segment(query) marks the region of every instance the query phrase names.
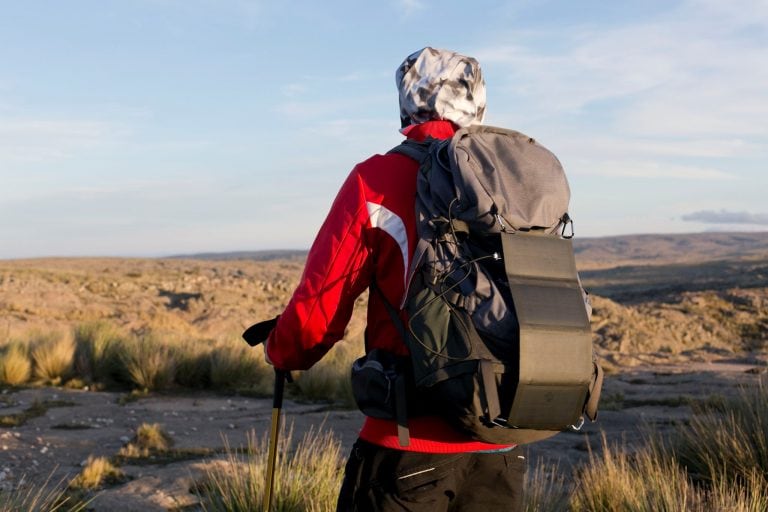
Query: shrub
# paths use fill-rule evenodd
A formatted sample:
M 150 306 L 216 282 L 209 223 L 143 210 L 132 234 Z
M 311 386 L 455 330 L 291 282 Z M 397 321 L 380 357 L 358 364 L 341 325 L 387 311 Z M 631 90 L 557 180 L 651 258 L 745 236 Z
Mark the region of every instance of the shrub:
M 274 509 L 289 512 L 297 511 L 322 512 L 335 510 L 337 496 L 343 475 L 343 464 L 340 441 L 331 432 L 310 430 L 303 437 L 294 450 L 288 455 L 292 439 L 292 430 L 281 435 L 274 483 L 273 502 Z M 244 457 L 225 443 L 227 456 L 223 464 L 212 464 L 206 467 L 203 479 L 197 483 L 197 491 L 201 498 L 203 509 L 207 511 L 241 511 L 262 510 L 268 446 L 265 436 L 260 442 L 256 440 L 255 433 L 251 432 L 248 437 L 248 456 Z
M 73 335 L 76 347 L 75 362 L 75 370 L 80 377 L 88 382 L 96 382 L 107 384 L 114 380 L 119 373 L 120 367 L 119 347 L 123 338 L 114 326 L 106 322 L 96 321 L 78 325 L 74 329 Z
M 525 512 L 545 512 L 566 510 L 569 499 L 569 488 L 557 464 L 548 464 L 539 459 L 534 467 L 527 470 L 525 476 L 523 502 L 525 506 Z
M 336 345 L 329 354 L 309 370 L 300 374 L 296 382 L 297 386 L 302 397 L 311 400 L 319 400 L 334 401 L 349 407 L 355 407 L 354 399 L 352 394 L 350 373 L 353 361 L 362 355 L 360 347 L 348 342 L 341 342 Z
M 677 511 L 687 510 L 694 499 L 695 492 L 686 475 L 673 458 L 665 456 L 651 445 L 647 445 L 633 454 L 624 447 L 609 445 L 603 434 L 603 452 L 599 457 L 591 453 L 589 462 L 578 474 L 571 500 L 571 508 L 575 511 L 589 511 L 618 512 L 622 511 L 653 512 L 662 510 Z
M 674 447 L 682 464 L 696 479 L 708 482 L 723 478 L 734 484 L 750 481 L 756 470 L 763 475 L 764 481 L 763 485 L 768 489 L 768 382 L 763 378 L 756 387 L 742 388 L 737 398 L 726 405 L 708 402 L 702 402 L 695 411 L 688 427 L 680 429 L 674 441 Z
M 144 423 L 138 427 L 134 439 L 119 450 L 119 455 L 130 458 L 145 457 L 155 454 L 166 452 L 170 449 L 173 444 L 172 438 L 164 430 L 161 425 L 157 423 L 153 424 Z
M 184 344 L 178 345 L 175 350 L 176 368 L 176 383 L 183 387 L 196 388 L 211 388 L 212 358 L 212 353 L 211 342 L 207 340 L 197 340 Z
M 34 363 L 34 373 L 36 377 L 47 383 L 58 384 L 70 377 L 73 367 L 75 348 L 75 343 L 70 336 L 59 333 L 36 333 L 30 341 L 32 359 Z
M 125 480 L 125 475 L 120 469 L 116 467 L 105 457 L 97 457 L 89 456 L 85 466 L 79 475 L 72 480 L 69 484 L 69 488 L 75 490 L 90 490 L 95 489 L 105 484 L 114 484 L 119 483 Z
M 41 484 L 22 484 L 11 492 L 0 491 L 0 512 L 80 512 L 85 510 L 89 503 L 69 496 L 61 484 L 50 485 L 50 476 Z
M 171 386 L 174 381 L 176 368 L 174 349 L 150 334 L 136 338 L 129 338 L 120 344 L 120 358 L 125 373 L 129 381 L 138 388 L 153 391 L 166 389 Z
M 214 388 L 221 389 L 253 389 L 258 392 L 271 393 L 272 378 L 273 372 L 264 360 L 263 349 L 250 347 L 241 341 L 225 341 L 216 344 L 211 353 L 211 383 Z
M 12 386 L 17 386 L 25 383 L 30 379 L 32 371 L 32 367 L 26 347 L 18 343 L 14 343 L 7 346 L 0 356 L 0 383 Z

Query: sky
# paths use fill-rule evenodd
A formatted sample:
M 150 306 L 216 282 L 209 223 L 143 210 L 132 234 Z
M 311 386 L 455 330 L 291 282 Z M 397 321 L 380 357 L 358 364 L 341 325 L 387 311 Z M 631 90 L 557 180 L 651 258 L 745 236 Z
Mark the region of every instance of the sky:
M 407 55 L 426 46 L 450 49 L 479 59 L 487 85 L 488 105 L 485 123 L 525 132 L 556 154 L 564 165 L 572 191 L 571 210 L 577 238 L 630 234 L 768 230 L 768 0 L 514 1 L 385 0 L 381 1 L 159 0 L 28 1 L 0 0 L 0 258 L 59 256 L 150 256 L 219 251 L 308 248 L 343 181 L 355 164 L 400 142 L 395 70 Z

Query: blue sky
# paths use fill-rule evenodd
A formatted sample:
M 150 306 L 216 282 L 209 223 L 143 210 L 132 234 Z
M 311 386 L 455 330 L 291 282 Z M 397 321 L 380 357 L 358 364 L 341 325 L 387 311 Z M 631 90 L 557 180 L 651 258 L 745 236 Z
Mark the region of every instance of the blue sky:
M 381 2 L 220 0 L 0 1 L 0 258 L 82 255 L 151 256 L 190 252 L 308 247 L 342 181 L 356 162 L 394 146 L 400 139 L 394 71 L 406 55 L 425 46 L 447 48 L 479 58 L 489 91 L 486 123 L 521 130 L 557 153 L 569 176 L 577 236 L 768 229 L 768 2 L 762 0 L 629 1 L 625 2 L 391 0 Z

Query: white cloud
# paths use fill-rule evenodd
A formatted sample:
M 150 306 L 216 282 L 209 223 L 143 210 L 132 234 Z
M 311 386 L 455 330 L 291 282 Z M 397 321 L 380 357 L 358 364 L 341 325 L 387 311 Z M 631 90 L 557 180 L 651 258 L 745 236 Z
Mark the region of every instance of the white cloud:
M 622 212 L 640 204 L 627 183 L 646 188 L 682 180 L 694 202 L 681 212 L 670 213 L 674 220 L 643 217 L 636 222 L 647 230 L 690 230 L 694 222 L 681 220 L 682 212 L 703 211 L 723 206 L 722 197 L 738 198 L 740 204 L 734 210 L 759 208 L 761 198 L 754 192 L 765 187 L 764 167 L 768 152 L 768 17 L 768 2 L 745 0 L 721 4 L 715 0 L 691 0 L 640 21 L 626 20 L 612 26 L 572 26 L 498 34 L 483 48 L 474 52 L 487 72 L 490 122 L 524 130 L 559 155 L 569 175 L 609 177 L 587 181 L 592 186 L 581 190 L 577 200 L 587 202 L 606 196 L 622 197 Z M 603 221 L 597 213 L 583 219 L 599 235 L 620 232 L 602 225 Z
M 708 224 L 722 224 L 739 225 L 743 224 L 768 226 L 768 214 L 753 213 L 745 211 L 732 211 L 722 210 L 718 211 L 710 210 L 705 210 L 686 214 L 681 217 L 684 221 L 702 222 Z
M 502 71 L 514 96 L 525 99 L 515 105 L 518 114 L 528 117 L 553 117 L 588 109 L 612 109 L 616 130 L 630 135 L 685 136 L 768 136 L 768 69 L 767 2 L 746 0 L 719 5 L 713 1 L 689 1 L 654 21 L 630 24 L 611 29 L 565 28 L 555 33 L 518 33 L 477 52 L 478 58 Z M 563 48 L 546 50 L 546 41 L 559 41 Z M 599 106 L 598 102 L 613 102 L 609 107 Z M 756 32 L 750 36 L 743 35 L 749 31 Z

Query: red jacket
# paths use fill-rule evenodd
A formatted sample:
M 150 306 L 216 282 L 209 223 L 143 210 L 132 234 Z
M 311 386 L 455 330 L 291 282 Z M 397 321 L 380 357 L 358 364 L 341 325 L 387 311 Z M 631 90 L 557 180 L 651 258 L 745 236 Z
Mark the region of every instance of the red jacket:
M 268 357 L 276 367 L 288 370 L 307 369 L 319 360 L 342 337 L 351 316 L 355 299 L 375 281 L 391 305 L 400 305 L 405 292 L 405 280 L 417 240 L 415 215 L 416 178 L 419 164 L 400 153 L 374 156 L 356 166 L 344 183 L 310 250 L 300 283 L 270 336 L 267 345 Z M 360 434 L 361 439 L 386 447 L 420 452 L 443 453 L 499 449 L 503 446 L 472 441 L 437 417 L 409 418 L 411 444 L 404 448 L 399 445 L 395 421 L 367 418 Z M 375 292 L 369 295 L 366 332 L 367 349 L 381 348 L 404 356 L 408 351 L 382 301 Z M 454 126 L 448 121 L 430 121 L 413 127 L 407 133 L 407 137 L 423 141 L 427 136 L 443 139 L 453 136 Z

